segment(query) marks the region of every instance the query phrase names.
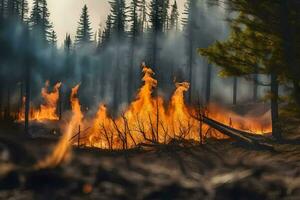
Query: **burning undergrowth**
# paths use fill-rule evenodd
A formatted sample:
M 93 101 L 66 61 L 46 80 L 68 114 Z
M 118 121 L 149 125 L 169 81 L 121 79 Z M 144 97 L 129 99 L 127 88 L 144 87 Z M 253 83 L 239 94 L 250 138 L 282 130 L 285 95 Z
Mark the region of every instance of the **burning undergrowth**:
M 193 116 L 201 116 L 205 115 L 231 127 L 257 134 L 263 134 L 271 131 L 271 127 L 269 117 L 265 116 L 258 118 L 253 118 L 249 117 L 245 118 L 241 117 L 234 113 L 221 108 L 216 105 L 211 105 L 207 108 L 189 107 L 184 103 L 184 93 L 189 90 L 189 83 L 185 82 L 181 83 L 176 83 L 176 88 L 171 98 L 169 103 L 165 103 L 163 98 L 159 97 L 154 97 L 153 93 L 157 86 L 157 81 L 153 78 L 154 72 L 149 68 L 144 65 L 143 70 L 144 75 L 143 80 L 144 84 L 138 92 L 136 99 L 132 102 L 118 118 L 113 118 L 109 116 L 107 108 L 104 104 L 101 104 L 97 113 L 96 118 L 87 123 L 85 126 L 90 128 L 87 132 L 82 134 L 82 138 L 76 140 L 78 146 L 85 146 L 109 149 L 126 149 L 134 147 L 141 143 L 159 143 L 166 144 L 175 139 L 194 140 L 192 141 L 204 142 L 206 137 L 225 138 L 222 134 L 212 130 L 209 127 L 198 120 Z
M 224 135 L 212 129 L 200 120 L 201 116 L 207 116 L 221 123 L 240 130 L 251 132 L 254 134 L 262 134 L 271 132 L 271 124 L 268 116 L 256 117 L 248 117 L 244 118 L 234 113 L 215 105 L 211 105 L 205 108 L 198 106 L 190 107 L 185 104 L 184 99 L 184 93 L 189 90 L 189 83 L 185 82 L 181 83 L 176 83 L 176 88 L 168 104 L 166 104 L 163 98 L 159 96 L 155 97 L 153 94 L 159 82 L 153 78 L 154 72 L 149 68 L 144 65 L 143 70 L 144 75 L 143 80 L 144 83 L 138 92 L 135 100 L 121 113 L 119 117 L 114 118 L 109 115 L 108 109 L 104 104 L 100 104 L 96 116 L 92 119 L 84 119 L 79 100 L 77 96 L 79 85 L 73 88 L 71 98 L 72 115 L 67 124 L 63 129 L 63 135 L 51 155 L 37 165 L 38 167 L 55 166 L 65 159 L 69 153 L 72 145 L 80 147 L 89 147 L 113 150 L 121 150 L 133 148 L 142 144 L 168 144 L 173 141 L 179 140 L 184 141 L 192 141 L 204 143 L 207 138 L 212 137 L 221 139 L 226 137 Z M 59 94 L 58 91 L 60 84 L 56 84 L 53 94 Z M 55 99 L 56 104 L 58 99 Z M 47 97 L 47 95 L 42 96 Z
M 59 116 L 57 114 L 57 106 L 59 99 L 59 92 L 61 85 L 61 83 L 59 83 L 55 84 L 53 91 L 51 92 L 48 91 L 49 85 L 49 81 L 47 81 L 44 88 L 42 88 L 41 93 L 42 99 L 43 97 L 44 102 L 38 109 L 34 108 L 31 108 L 29 112 L 29 119 L 33 121 L 37 121 L 41 122 L 47 120 L 53 120 L 51 121 L 59 120 Z M 24 97 L 23 96 L 22 112 L 19 113 L 18 120 L 23 121 L 25 120 L 25 106 L 24 108 L 26 98 Z

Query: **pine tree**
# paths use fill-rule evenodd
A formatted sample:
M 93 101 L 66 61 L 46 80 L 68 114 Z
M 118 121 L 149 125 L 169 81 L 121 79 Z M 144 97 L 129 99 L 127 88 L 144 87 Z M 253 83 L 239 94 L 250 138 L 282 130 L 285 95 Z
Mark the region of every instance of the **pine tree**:
M 172 4 L 172 8 L 170 18 L 170 28 L 171 30 L 175 30 L 178 31 L 179 27 L 179 14 L 178 10 L 177 1 L 175 0 L 173 6 Z
M 169 28 L 169 13 L 170 1 L 168 0 L 164 0 L 163 3 L 162 9 L 162 13 L 163 29 L 165 33 Z
M 57 46 L 57 35 L 55 31 L 53 30 L 52 29 L 50 37 L 50 41 L 49 41 L 51 46 L 56 48 Z
M 52 24 L 51 24 L 49 19 L 50 15 L 49 10 L 48 12 L 47 1 L 45 0 L 34 0 L 33 3 L 33 7 L 30 18 L 30 22 L 31 28 L 38 38 L 39 39 L 45 44 L 47 44 L 49 41 L 51 37 L 51 34 Z
M 19 1 L 17 0 L 7 0 L 6 5 L 7 16 L 10 18 L 16 18 L 19 14 Z
M 70 34 L 66 34 L 66 36 L 64 42 L 64 49 L 68 56 L 70 54 L 72 45 L 72 42 Z
M 112 26 L 112 21 L 110 13 L 107 17 L 106 24 L 105 28 L 102 34 L 101 43 L 102 49 L 105 49 L 107 47 L 111 40 Z
M 130 30 L 130 64 L 128 72 L 128 89 L 127 87 L 128 102 L 130 102 L 133 94 L 133 91 L 135 87 L 134 85 L 135 81 L 132 79 L 134 79 L 134 75 L 135 55 L 135 51 L 137 40 L 141 32 L 141 26 L 140 21 L 138 17 L 138 12 L 139 8 L 141 5 L 141 1 L 139 0 L 132 0 L 130 8 L 129 17 L 131 23 Z
M 188 96 L 188 103 L 192 103 L 193 98 L 192 100 L 193 89 L 192 85 L 193 85 L 194 62 L 195 56 L 194 56 L 196 49 L 196 48 L 194 44 L 196 36 L 196 31 L 197 27 L 196 20 L 196 14 L 198 11 L 197 4 L 197 0 L 188 0 L 186 4 L 185 5 L 185 10 L 184 14 L 185 16 L 182 20 L 184 28 L 186 40 L 187 63 L 188 71 L 188 79 L 191 84 L 190 91 L 189 89 Z
M 145 29 L 146 26 L 147 28 L 147 4 L 146 0 L 140 0 L 140 7 L 139 11 L 140 15 L 139 17 L 140 21 L 140 26 L 142 34 L 143 33 Z
M 125 26 L 127 15 L 126 16 L 127 10 L 127 6 L 126 8 L 125 0 L 112 0 L 114 1 L 110 1 L 111 9 L 111 15 L 110 13 L 112 24 L 112 32 L 113 36 L 117 39 L 117 43 L 121 41 L 124 38 L 125 34 Z
M 112 0 L 114 1 L 110 1 L 111 9 L 112 30 L 112 36 L 115 42 L 116 47 L 115 58 L 115 70 L 118 74 L 121 71 L 120 64 L 121 55 L 120 48 L 119 48 L 125 38 L 125 26 L 127 15 L 127 9 L 126 5 L 125 0 Z M 114 82 L 113 107 L 115 112 L 117 111 L 119 106 L 119 102 L 122 100 L 121 87 L 121 78 L 116 76 L 116 80 Z
M 100 52 L 101 51 L 102 43 L 102 35 L 103 31 L 102 33 L 102 28 L 100 24 L 97 35 L 97 52 Z
M 20 13 L 20 17 L 22 21 L 26 21 L 27 19 L 27 15 L 29 10 L 28 8 L 28 4 L 27 0 L 21 0 L 21 2 L 20 9 L 21 7 Z
M 7 4 L 6 0 L 0 0 L 0 19 L 3 19 L 5 16 L 5 14 L 6 2 Z
M 158 53 L 159 49 L 158 42 L 158 38 L 162 35 L 164 27 L 164 4 L 164 0 L 152 0 L 150 3 L 150 8 L 149 21 L 151 25 L 151 40 L 150 42 L 151 46 L 150 51 L 151 49 L 151 58 L 152 62 L 151 64 L 154 69 L 156 69 L 158 62 Z
M 30 16 L 30 20 L 31 28 L 34 29 L 39 29 L 40 27 L 41 22 L 42 24 L 42 19 L 41 12 L 42 14 L 41 7 L 41 0 L 34 0 L 33 2 L 33 6 L 32 11 Z
M 42 4 L 41 8 L 42 14 L 42 22 L 41 27 L 42 25 L 42 30 L 45 36 L 45 40 L 48 40 L 49 41 L 51 37 L 51 29 L 53 28 L 51 23 L 49 19 L 50 15 L 47 4 L 47 0 L 41 0 Z
M 278 101 L 279 97 L 279 85 L 282 81 L 294 84 L 294 91 L 297 90 L 297 84 L 299 84 L 299 72 L 291 65 L 295 64 L 299 66 L 300 62 L 299 57 L 299 51 L 297 54 L 294 50 L 300 47 L 295 36 L 300 34 L 299 19 L 300 8 L 299 1 L 294 0 L 288 1 L 289 7 L 286 6 L 287 1 L 275 0 L 263 0 L 258 2 L 246 1 L 230 0 L 230 5 L 233 11 L 241 13 L 239 16 L 231 20 L 231 27 L 232 31 L 228 40 L 224 42 L 218 42 L 206 49 L 201 49 L 201 54 L 209 58 L 209 60 L 222 68 L 222 74 L 226 76 L 249 76 L 256 73 L 270 75 L 270 89 L 273 137 L 280 139 L 281 135 L 281 127 L 279 121 Z M 295 102 L 297 102 L 297 97 L 294 96 Z M 295 27 L 290 30 L 289 27 Z M 296 110 L 294 105 L 293 110 Z
M 93 36 L 92 32 L 91 23 L 89 18 L 88 9 L 87 5 L 84 5 L 80 18 L 79 23 L 77 30 L 76 40 L 76 45 L 78 45 L 87 44 L 91 42 L 92 34 Z

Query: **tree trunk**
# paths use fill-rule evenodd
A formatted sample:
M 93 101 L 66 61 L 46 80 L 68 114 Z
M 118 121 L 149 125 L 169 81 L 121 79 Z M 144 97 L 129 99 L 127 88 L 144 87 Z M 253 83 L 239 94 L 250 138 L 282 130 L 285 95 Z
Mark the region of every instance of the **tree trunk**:
M 62 87 L 60 87 L 59 90 L 59 110 L 58 108 L 59 114 L 59 120 L 63 119 L 62 118 L 62 114 L 63 104 L 63 96 Z
M 257 85 L 258 79 L 258 74 L 254 74 L 253 77 L 254 81 L 253 82 L 253 102 L 257 102 L 258 100 L 258 83 Z
M 31 86 L 30 81 L 31 83 L 31 71 L 30 62 L 28 62 L 26 63 L 25 80 L 25 131 L 26 135 L 29 135 L 29 123 L 30 105 L 30 100 Z
M 238 79 L 239 78 L 235 77 L 233 79 L 233 105 L 236 105 L 237 103 L 237 89 Z
M 21 3 L 21 19 L 24 23 L 25 19 L 25 0 L 22 0 Z
M 102 101 L 103 101 L 105 97 L 106 87 L 106 72 L 104 68 L 102 67 L 100 70 L 100 74 L 101 72 L 100 77 L 101 77 L 100 82 L 100 96 Z
M 3 111 L 2 106 L 2 88 L 0 88 L 0 120 L 4 119 L 3 118 L 3 114 L 2 116 Z
M 211 82 L 212 72 L 212 68 L 211 64 L 208 64 L 207 66 L 206 81 L 206 104 L 209 104 L 210 103 L 211 93 Z
M 22 111 L 23 107 L 23 82 L 21 82 L 20 85 L 20 92 L 19 105 L 18 114 L 21 114 L 23 110 Z
M 130 64 L 128 72 L 127 91 L 127 102 L 130 103 L 132 99 L 133 91 L 135 81 L 134 80 L 135 77 L 133 76 L 134 72 L 134 65 L 135 61 L 134 63 L 135 58 L 134 60 L 135 50 L 135 39 L 133 38 L 132 44 L 131 45 L 130 60 Z M 134 37 L 136 36 L 132 36 Z
M 271 96 L 272 94 L 271 101 L 271 110 L 272 128 L 272 134 L 275 139 L 280 140 L 281 138 L 281 129 L 279 124 L 279 120 L 278 101 L 278 91 L 279 87 L 277 74 L 273 73 L 271 75 Z
M 280 22 L 282 29 L 282 42 L 284 58 L 291 75 L 294 88 L 292 89 L 294 90 L 293 94 L 297 105 L 300 106 L 300 84 L 299 86 L 300 69 L 298 65 L 297 66 L 296 50 L 294 42 L 294 37 L 289 17 L 290 15 L 290 8 L 289 1 L 285 0 L 287 1 L 280 1 L 281 9 L 281 13 Z
M 119 48 L 120 47 L 117 47 L 116 54 L 116 64 L 114 81 L 113 99 L 113 112 L 114 118 L 118 112 L 119 107 L 119 103 L 122 101 L 121 88 L 121 84 L 122 74 L 120 70 L 120 58 L 119 53 L 120 55 Z M 119 74 L 118 76 L 116 75 Z
M 0 120 L 4 119 L 3 118 L 3 104 L 2 106 L 3 98 L 3 91 L 1 90 L 3 90 L 2 86 L 3 86 L 2 82 L 4 81 L 0 80 Z
M 188 103 L 191 104 L 192 104 L 193 98 L 193 64 L 194 60 L 193 49 L 193 32 L 192 27 L 189 27 L 188 47 L 188 65 L 189 75 L 188 79 L 190 84 L 190 88 L 188 94 Z
M 11 108 L 10 103 L 10 83 L 8 83 L 7 90 L 7 99 L 6 106 L 5 119 L 8 119 L 6 120 L 10 119 L 11 115 L 10 114 L 11 111 L 10 106 Z

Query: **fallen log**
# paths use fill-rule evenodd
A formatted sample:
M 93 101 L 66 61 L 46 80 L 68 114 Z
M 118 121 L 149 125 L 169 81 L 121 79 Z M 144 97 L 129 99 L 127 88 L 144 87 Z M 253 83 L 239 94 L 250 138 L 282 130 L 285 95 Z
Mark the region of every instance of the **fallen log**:
M 207 124 L 207 125 L 225 135 L 235 140 L 244 144 L 249 145 L 256 148 L 266 150 L 274 150 L 273 146 L 264 142 L 257 138 L 253 137 L 253 134 L 249 133 L 245 131 L 238 130 L 231 127 L 223 124 L 217 121 L 212 119 L 205 116 L 201 116 L 201 119 L 194 117 L 195 119 L 203 121 L 203 123 Z

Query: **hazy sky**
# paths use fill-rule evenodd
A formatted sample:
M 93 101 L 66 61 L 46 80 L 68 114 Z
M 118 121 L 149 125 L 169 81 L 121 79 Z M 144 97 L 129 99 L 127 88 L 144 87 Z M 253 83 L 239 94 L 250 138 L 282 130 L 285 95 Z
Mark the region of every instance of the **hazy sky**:
M 82 8 L 86 4 L 87 4 L 89 11 L 91 21 L 93 30 L 94 33 L 98 28 L 100 23 L 104 26 L 107 15 L 110 9 L 109 5 L 108 0 L 47 0 L 50 13 L 50 18 L 53 23 L 58 36 L 58 40 L 60 44 L 61 44 L 65 37 L 65 33 L 70 33 L 74 37 L 77 27 Z M 176 0 L 182 12 L 184 6 L 183 6 L 186 0 Z M 29 0 L 30 8 L 33 0 Z M 171 4 L 173 4 L 173 0 L 170 0 Z M 131 0 L 127 0 L 128 3 Z

